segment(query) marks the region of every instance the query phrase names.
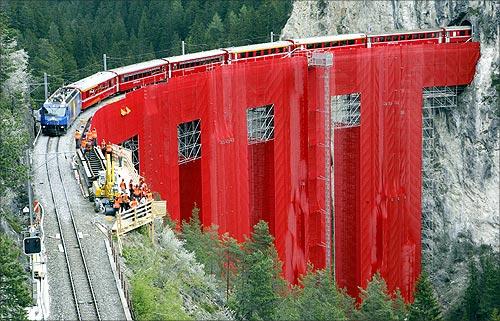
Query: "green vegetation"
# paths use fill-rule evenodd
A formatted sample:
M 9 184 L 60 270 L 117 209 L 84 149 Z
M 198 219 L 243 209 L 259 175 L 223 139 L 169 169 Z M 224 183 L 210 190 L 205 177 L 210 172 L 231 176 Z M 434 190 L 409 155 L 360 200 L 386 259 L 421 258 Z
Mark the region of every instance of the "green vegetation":
M 318 270 L 314 271 L 310 265 L 307 274 L 300 279 L 300 285 L 292 287 L 289 293 L 283 299 L 279 308 L 279 313 L 280 319 L 293 320 L 347 320 L 353 318 L 354 306 L 354 300 L 345 293 L 345 291 L 338 288 L 335 281 L 328 270 Z
M 431 283 L 427 275 L 427 273 L 423 272 L 420 277 L 417 283 L 415 293 L 415 298 L 413 303 L 410 308 L 409 312 L 409 316 L 408 320 L 411 321 L 425 320 L 434 321 L 443 320 L 441 309 L 438 302 L 436 297 L 433 291 Z
M 19 261 L 19 257 L 21 254 L 14 242 L 4 235 L 0 234 L 0 319 L 5 320 L 11 319 L 14 320 L 26 320 L 26 315 L 24 308 L 30 305 L 30 297 L 24 271 Z
M 243 245 L 243 254 L 240 262 L 238 266 L 238 272 L 234 286 L 235 295 L 231 304 L 240 319 L 251 320 L 274 320 L 279 319 L 277 312 L 277 306 L 280 298 L 279 294 L 284 291 L 285 283 L 281 277 L 281 263 L 278 258 L 278 255 L 273 243 L 274 239 L 269 233 L 268 225 L 265 221 L 261 221 L 255 225 L 251 238 L 246 240 Z
M 480 321 L 495 320 L 499 318 L 498 312 L 500 311 L 500 257 L 498 252 L 488 246 L 483 246 L 479 248 L 479 252 L 477 259 L 473 256 L 469 257 L 467 286 L 459 303 L 448 311 L 447 320 Z
M 23 199 L 23 184 L 26 178 L 27 171 L 21 160 L 24 156 L 23 151 L 27 148 L 28 138 L 27 124 L 22 111 L 27 110 L 25 79 L 18 79 L 26 74 L 27 64 L 25 52 L 18 48 L 14 31 L 7 24 L 7 18 L 0 11 L 0 196 L 0 320 L 10 319 L 21 320 L 26 319 L 26 314 L 24 310 L 31 302 L 26 280 L 26 274 L 20 262 L 20 249 L 8 236 L 5 232 L 9 231 L 13 234 L 20 229 L 20 218 L 14 214 L 19 201 Z
M 391 298 L 387 292 L 387 287 L 385 282 L 378 272 L 376 273 L 368 284 L 366 289 L 361 289 L 361 293 L 360 295 L 362 302 L 359 309 L 356 313 L 356 319 L 362 321 L 362 320 L 373 321 L 380 321 L 397 320 L 393 308 L 393 304 Z

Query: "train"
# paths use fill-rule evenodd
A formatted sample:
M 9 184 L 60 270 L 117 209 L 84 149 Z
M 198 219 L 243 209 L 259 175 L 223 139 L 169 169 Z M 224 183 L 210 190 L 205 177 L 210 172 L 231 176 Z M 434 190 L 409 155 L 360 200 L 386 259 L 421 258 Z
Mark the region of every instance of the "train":
M 145 86 L 166 81 L 173 78 L 211 70 L 221 65 L 287 57 L 298 54 L 303 54 L 315 50 L 331 51 L 344 50 L 355 48 L 373 48 L 381 46 L 449 43 L 466 42 L 472 40 L 472 26 L 450 26 L 440 28 L 409 31 L 401 31 L 379 34 L 367 34 L 361 33 L 285 40 L 237 47 L 218 49 L 178 56 L 155 59 L 97 73 L 58 89 L 46 100 L 40 110 L 40 121 L 42 133 L 46 135 L 64 135 L 80 112 L 110 97 L 121 93 L 125 93 Z

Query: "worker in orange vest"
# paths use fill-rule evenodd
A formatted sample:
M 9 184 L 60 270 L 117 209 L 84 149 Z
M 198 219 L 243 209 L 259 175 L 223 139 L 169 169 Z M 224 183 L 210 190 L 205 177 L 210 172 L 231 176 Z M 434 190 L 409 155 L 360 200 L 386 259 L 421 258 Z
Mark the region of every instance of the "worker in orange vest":
M 77 150 L 80 144 L 80 140 L 82 136 L 80 131 L 77 129 L 75 132 L 74 136 L 75 140 L 75 147 Z
M 103 139 L 100 146 L 101 148 L 102 153 L 105 154 L 106 147 L 106 143 L 104 139 Z
M 138 203 L 136 199 L 132 199 L 132 201 L 130 203 L 130 208 L 134 208 L 137 207 Z
M 115 197 L 113 205 L 113 207 L 115 211 L 115 215 L 120 211 L 121 205 L 122 202 L 121 197 Z
M 135 185 L 133 190 L 133 194 L 135 199 L 139 199 L 141 195 L 141 191 L 138 185 Z
M 82 153 L 85 153 L 85 149 L 87 144 L 87 141 L 85 137 L 81 139 L 80 142 L 80 146 Z
M 94 146 L 97 146 L 97 132 L 95 127 L 94 127 L 91 132 L 91 136 L 92 140 Z
M 123 178 L 122 179 L 120 183 L 120 188 L 124 194 L 125 190 L 126 192 L 126 184 Z
M 108 141 L 108 144 L 106 144 L 106 154 L 110 154 L 111 157 L 112 151 L 112 147 L 111 142 Z
M 92 143 L 92 141 L 90 140 L 86 140 L 86 144 L 85 151 L 86 153 L 90 154 L 91 151 L 93 146 Z
M 125 211 L 129 209 L 130 207 L 130 201 L 129 196 L 125 193 L 124 192 L 121 196 L 122 203 L 121 204 L 122 206 L 122 210 Z

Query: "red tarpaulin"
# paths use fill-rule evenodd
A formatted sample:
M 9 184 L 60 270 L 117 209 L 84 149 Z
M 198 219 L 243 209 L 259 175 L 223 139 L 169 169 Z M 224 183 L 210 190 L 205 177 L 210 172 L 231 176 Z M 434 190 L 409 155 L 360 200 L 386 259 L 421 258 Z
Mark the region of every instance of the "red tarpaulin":
M 119 143 L 138 135 L 140 171 L 154 191 L 158 191 L 167 202 L 168 211 L 173 220 L 188 219 L 194 202 L 199 206 L 202 223 L 218 225 L 220 233 L 227 232 L 241 241 L 250 234 L 251 226 L 261 219 L 268 221 L 284 268 L 284 277 L 293 282 L 305 271 L 308 261 L 320 268 L 324 268 L 330 229 L 325 224 L 325 147 L 323 69 L 308 67 L 306 57 L 289 58 L 225 65 L 208 72 L 171 79 L 168 83 L 153 85 L 126 94 L 125 98 L 104 107 L 95 113 L 92 123 L 98 130 L 99 136 L 114 143 Z M 334 130 L 334 262 L 337 281 L 353 295 L 357 294 L 357 286 L 366 286 L 367 281 L 378 269 L 387 281 L 389 290 L 400 288 L 404 297 L 411 301 L 414 284 L 420 272 L 421 248 L 420 230 L 421 226 L 422 87 L 469 84 L 472 79 L 479 54 L 479 43 L 468 43 L 379 47 L 335 51 L 329 86 L 331 96 L 357 93 L 361 94 L 361 120 L 359 126 Z M 274 104 L 274 140 L 248 145 L 246 109 Z M 201 122 L 201 159 L 178 165 L 177 124 L 196 120 Z M 132 112 L 122 117 L 119 109 L 127 106 Z

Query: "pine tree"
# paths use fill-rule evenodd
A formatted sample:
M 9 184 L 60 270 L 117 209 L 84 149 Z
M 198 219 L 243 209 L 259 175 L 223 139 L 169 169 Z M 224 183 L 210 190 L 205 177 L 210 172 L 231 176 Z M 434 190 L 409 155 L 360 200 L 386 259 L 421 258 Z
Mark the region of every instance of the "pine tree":
M 362 302 L 359 309 L 356 314 L 356 319 L 360 321 L 383 321 L 396 320 L 396 317 L 393 311 L 391 298 L 387 293 L 387 287 L 385 282 L 378 272 L 377 272 L 368 284 L 366 289 L 360 289 L 360 295 Z
M 480 273 L 481 294 L 479 306 L 479 319 L 484 320 L 488 320 L 493 312 L 493 309 L 500 309 L 500 266 L 498 258 L 499 253 L 494 253 L 490 247 L 484 249 L 480 257 L 481 275 Z
M 426 273 L 422 272 L 418 280 L 416 285 L 415 296 L 414 302 L 410 306 L 409 310 L 409 314 L 408 321 L 430 320 L 428 321 L 437 320 L 443 320 L 441 309 L 433 290 L 432 285 Z
M 233 288 L 233 283 L 237 273 L 237 266 L 239 265 L 243 253 L 241 248 L 236 239 L 230 237 L 228 233 L 224 233 L 222 236 L 222 240 L 221 242 L 222 246 L 223 260 L 221 260 L 222 279 L 225 284 L 226 290 L 226 302 L 228 301 Z
M 220 264 L 222 256 L 222 252 L 221 243 L 218 237 L 217 229 L 216 225 L 209 228 L 204 228 L 201 223 L 199 216 L 200 209 L 195 205 L 192 211 L 192 215 L 189 222 L 183 221 L 182 225 L 183 229 L 182 234 L 185 241 L 185 248 L 189 251 L 194 252 L 198 262 L 203 263 L 206 274 L 213 274 L 220 277 Z
M 278 259 L 277 253 L 273 243 L 273 238 L 269 233 L 268 225 L 263 220 L 255 225 L 251 238 L 244 243 L 244 252 L 235 283 L 235 295 L 232 304 L 239 318 L 249 320 L 273 320 L 277 318 L 277 305 L 279 301 L 279 292 L 283 291 L 284 283 L 280 275 L 281 271 L 281 264 Z
M 338 288 L 334 279 L 327 270 L 318 270 L 313 272 L 310 266 L 307 273 L 300 281 L 302 288 L 299 288 L 299 293 L 296 300 L 297 308 L 301 320 L 345 320 L 351 317 L 354 309 L 354 300 L 343 291 Z
M 476 264 L 472 258 L 469 264 L 468 286 L 466 287 L 464 298 L 466 319 L 472 321 L 478 320 L 480 287 L 479 289 L 479 272 Z
M 9 319 L 18 320 L 25 320 L 26 316 L 25 307 L 29 306 L 30 302 L 30 296 L 28 290 L 24 271 L 19 261 L 20 252 L 16 246 L 7 236 L 0 234 L 0 319 L 5 320 Z
M 409 307 L 405 302 L 404 298 L 403 298 L 399 289 L 397 289 L 394 294 L 393 303 L 393 308 L 396 319 L 400 321 L 407 320 L 408 314 L 408 309 Z
M 220 17 L 217 13 L 215 13 L 212 19 L 207 28 L 206 35 L 205 37 L 207 41 L 207 43 L 210 48 L 214 48 L 221 47 L 221 45 L 224 41 L 224 25 Z

